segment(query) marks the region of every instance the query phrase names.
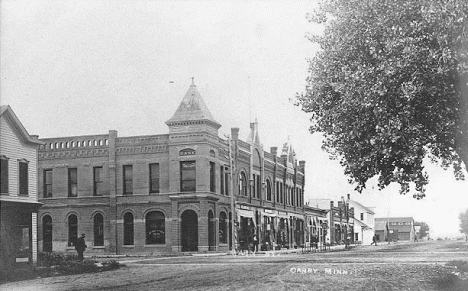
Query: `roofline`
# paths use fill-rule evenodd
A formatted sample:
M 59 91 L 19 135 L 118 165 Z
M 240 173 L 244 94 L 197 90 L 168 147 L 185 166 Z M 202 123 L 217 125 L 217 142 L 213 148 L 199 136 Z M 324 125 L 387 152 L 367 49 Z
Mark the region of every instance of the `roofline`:
M 32 138 L 20 121 L 12 109 L 9 105 L 3 105 L 5 106 L 1 106 L 0 112 L 0 116 L 5 116 L 6 119 L 10 121 L 11 124 L 14 128 L 19 134 L 21 139 L 26 143 L 34 145 L 42 145 L 45 143 L 37 139 Z
M 212 125 L 218 128 L 216 129 L 219 129 L 222 125 L 217 122 L 206 118 L 201 119 L 197 119 L 179 120 L 171 120 L 172 118 L 165 122 L 165 124 L 169 126 L 172 125 L 176 125 L 181 123 L 196 122 L 202 121 Z
M 349 201 L 349 202 L 358 204 L 360 206 L 365 209 L 372 214 L 375 214 L 375 212 L 374 212 L 367 207 L 358 202 L 354 200 L 351 199 L 347 201 Z

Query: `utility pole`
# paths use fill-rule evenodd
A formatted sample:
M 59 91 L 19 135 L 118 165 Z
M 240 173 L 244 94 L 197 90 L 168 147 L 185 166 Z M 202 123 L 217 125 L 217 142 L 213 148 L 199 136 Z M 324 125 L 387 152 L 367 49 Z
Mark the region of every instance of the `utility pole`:
M 231 218 L 232 222 L 231 235 L 231 244 L 232 244 L 231 248 L 232 254 L 236 254 L 237 239 L 236 230 L 236 213 L 234 197 L 235 193 L 234 192 L 233 180 L 234 182 L 234 166 L 232 156 L 231 141 L 231 137 L 232 136 L 228 135 L 228 149 L 230 168 L 230 182 L 231 204 Z

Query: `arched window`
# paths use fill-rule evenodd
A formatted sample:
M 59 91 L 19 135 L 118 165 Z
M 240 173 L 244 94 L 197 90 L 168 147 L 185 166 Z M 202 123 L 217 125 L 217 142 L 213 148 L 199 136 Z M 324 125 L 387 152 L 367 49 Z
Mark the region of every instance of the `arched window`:
M 240 195 L 245 196 L 247 196 L 247 189 L 248 189 L 246 176 L 244 172 L 242 172 L 240 173 L 239 182 L 239 187 Z
M 134 243 L 134 223 L 133 214 L 129 212 L 126 212 L 124 216 L 124 245 L 133 245 Z
M 266 190 L 267 194 L 266 192 L 267 196 L 266 194 L 267 197 L 266 197 L 268 201 L 272 201 L 271 185 L 271 183 L 269 179 L 267 179 L 266 182 Z
M 157 244 L 165 244 L 165 217 L 163 213 L 158 211 L 151 211 L 146 216 L 146 245 Z
M 42 220 L 43 236 L 43 252 L 52 252 L 52 238 L 53 240 L 52 233 L 52 219 L 50 215 L 45 215 Z
M 78 222 L 77 217 L 75 214 L 71 214 L 68 218 L 68 246 L 74 246 L 75 243 L 78 237 Z
M 220 212 L 219 221 L 219 243 L 227 243 L 227 235 L 228 231 L 227 226 L 227 216 L 225 212 Z
M 104 222 L 102 214 L 99 213 L 94 216 L 94 246 L 104 246 Z

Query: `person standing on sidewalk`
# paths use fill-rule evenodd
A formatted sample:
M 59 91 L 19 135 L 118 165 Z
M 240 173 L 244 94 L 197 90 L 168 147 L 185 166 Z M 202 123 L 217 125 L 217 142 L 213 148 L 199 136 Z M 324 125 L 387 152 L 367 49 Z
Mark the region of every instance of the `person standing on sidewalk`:
M 257 237 L 256 234 L 254 234 L 253 239 L 253 251 L 254 253 L 258 252 L 258 248 L 259 242 Z
M 75 247 L 76 250 L 78 254 L 78 259 L 79 261 L 83 261 L 84 257 L 83 258 L 83 253 L 87 247 L 87 246 L 85 243 L 85 233 L 82 233 L 81 237 L 80 237 L 76 240 Z

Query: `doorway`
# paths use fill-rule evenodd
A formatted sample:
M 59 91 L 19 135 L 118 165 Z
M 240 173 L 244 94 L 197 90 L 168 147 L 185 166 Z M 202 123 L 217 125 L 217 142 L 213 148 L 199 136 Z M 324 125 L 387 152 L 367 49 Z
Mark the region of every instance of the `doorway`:
M 47 215 L 43 217 L 43 252 L 52 252 L 52 238 L 53 240 L 52 233 L 52 220 L 51 216 Z
M 182 251 L 198 251 L 198 217 L 195 211 L 191 210 L 187 210 L 182 213 L 181 220 L 181 239 Z

